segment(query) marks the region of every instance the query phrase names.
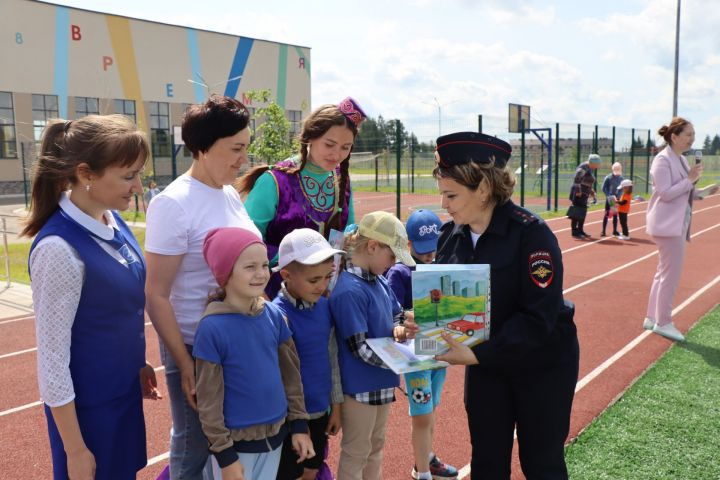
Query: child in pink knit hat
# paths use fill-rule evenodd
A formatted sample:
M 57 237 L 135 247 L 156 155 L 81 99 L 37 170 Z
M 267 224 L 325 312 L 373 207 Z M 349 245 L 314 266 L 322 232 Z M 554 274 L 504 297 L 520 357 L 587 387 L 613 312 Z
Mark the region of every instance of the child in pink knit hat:
M 315 456 L 309 435 L 297 354 L 290 330 L 279 307 L 264 301 L 262 296 L 270 275 L 266 247 L 256 233 L 240 228 L 221 228 L 210 230 L 204 241 L 203 255 L 220 287 L 211 297 L 196 332 L 193 353 L 196 359 L 196 384 L 199 418 L 214 457 L 214 478 L 276 478 L 283 441 L 287 435 L 291 435 L 292 445 L 301 460 Z

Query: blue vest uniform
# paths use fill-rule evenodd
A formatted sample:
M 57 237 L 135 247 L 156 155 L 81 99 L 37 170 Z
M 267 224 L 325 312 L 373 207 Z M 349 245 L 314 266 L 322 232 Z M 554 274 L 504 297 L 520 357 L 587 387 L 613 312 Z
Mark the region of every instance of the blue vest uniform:
M 58 209 L 41 229 L 33 243 L 31 253 L 40 240 L 51 235 L 59 236 L 74 248 L 85 266 L 84 281 L 78 308 L 72 328 L 70 370 L 75 392 L 75 407 L 83 439 L 96 461 L 96 479 L 134 479 L 137 472 L 147 464 L 145 430 L 139 371 L 145 364 L 144 306 L 145 268 L 141 250 L 130 230 L 117 213 L 113 213 L 122 234 L 142 264 L 142 277 L 139 281 L 130 270 L 104 251 L 84 228 Z M 54 479 L 68 479 L 67 460 L 62 442 L 49 407 L 45 406 L 53 463 Z
M 329 407 L 332 384 L 329 350 L 328 345 L 332 323 L 327 299 L 323 296 L 312 308 L 304 309 L 298 309 L 286 298 L 278 296 L 274 299 L 273 303 L 280 307 L 287 317 L 289 326 L 292 332 L 299 359 L 306 409 L 311 414 L 325 412 Z

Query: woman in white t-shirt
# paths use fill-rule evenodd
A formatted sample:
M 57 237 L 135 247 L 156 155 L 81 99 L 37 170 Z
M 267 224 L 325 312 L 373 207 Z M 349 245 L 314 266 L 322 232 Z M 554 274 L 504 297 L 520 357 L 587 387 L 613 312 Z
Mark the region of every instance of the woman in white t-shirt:
M 209 293 L 217 288 L 217 284 L 202 255 L 202 245 L 208 230 L 219 227 L 242 227 L 259 233 L 248 215 L 236 190 L 231 185 L 247 160 L 247 149 L 250 142 L 249 113 L 243 104 L 232 98 L 212 94 L 207 102 L 190 106 L 183 117 L 182 137 L 186 147 L 192 152 L 193 160 L 191 167 L 154 198 L 148 209 L 145 247 L 147 266 L 147 310 L 161 341 L 161 354 L 165 370 L 173 420 L 170 453 L 170 474 L 173 479 L 199 479 L 212 477 L 211 468 L 206 466 L 208 458 L 208 443 L 202 431 L 196 410 L 194 363 L 192 355 L 194 336 Z

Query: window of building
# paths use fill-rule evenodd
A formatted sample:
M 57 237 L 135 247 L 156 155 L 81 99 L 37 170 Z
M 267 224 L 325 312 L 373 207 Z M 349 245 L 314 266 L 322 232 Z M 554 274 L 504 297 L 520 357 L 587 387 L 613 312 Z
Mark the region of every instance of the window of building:
M 13 103 L 13 98 L 11 92 L 0 92 L 0 158 L 17 158 L 17 150 Z
M 75 118 L 78 119 L 88 115 L 95 114 L 95 115 L 99 114 L 99 99 L 90 97 L 75 97 Z
M 40 141 L 43 130 L 50 118 L 59 118 L 58 107 L 58 97 L 55 95 L 32 94 L 32 117 L 34 133 L 34 138 L 36 142 Z
M 182 103 L 181 106 L 183 114 L 181 118 L 181 125 L 184 118 L 185 114 L 187 111 L 193 104 L 187 103 Z M 192 157 L 192 154 L 188 148 L 184 145 L 183 144 L 182 151 L 182 156 L 185 157 Z
M 165 102 L 150 102 L 150 108 L 149 117 L 151 134 L 152 152 L 155 157 L 170 157 L 172 154 L 172 145 L 170 131 L 169 104 Z
M 125 115 L 131 118 L 133 122 L 137 123 L 135 104 L 135 100 L 114 99 L 114 113 L 121 114 Z
M 302 116 L 302 111 L 294 110 L 286 110 L 286 118 L 290 121 L 289 131 L 291 140 L 296 137 L 300 134 L 301 130 Z

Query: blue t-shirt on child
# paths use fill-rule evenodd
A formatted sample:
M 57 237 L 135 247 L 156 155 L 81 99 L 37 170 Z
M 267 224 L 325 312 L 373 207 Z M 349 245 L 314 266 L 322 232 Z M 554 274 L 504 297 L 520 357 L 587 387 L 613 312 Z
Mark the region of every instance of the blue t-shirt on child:
M 387 282 L 381 275 L 374 280 L 368 281 L 346 271 L 342 271 L 329 299 L 330 309 L 336 329 L 343 393 L 352 395 L 399 386 L 399 376 L 390 370 L 370 365 L 357 358 L 350 350 L 347 339 L 358 333 L 366 333 L 366 338 L 393 337 L 393 317 L 401 312 L 401 308 Z
M 306 409 L 309 414 L 314 414 L 326 411 L 329 407 L 332 385 L 332 375 L 328 345 L 332 326 L 332 322 L 327 298 L 321 297 L 312 308 L 299 309 L 295 306 L 285 297 L 279 295 L 273 301 L 285 314 L 292 332 L 299 359 Z
M 232 429 L 241 429 L 256 425 L 277 423 L 287 414 L 288 406 L 279 364 L 278 347 L 292 336 L 279 307 L 270 303 L 265 303 L 263 311 L 254 317 L 238 313 L 225 313 L 208 315 L 201 320 L 195 335 L 193 355 L 198 358 L 222 366 L 225 391 L 224 395 L 223 412 L 226 427 Z

